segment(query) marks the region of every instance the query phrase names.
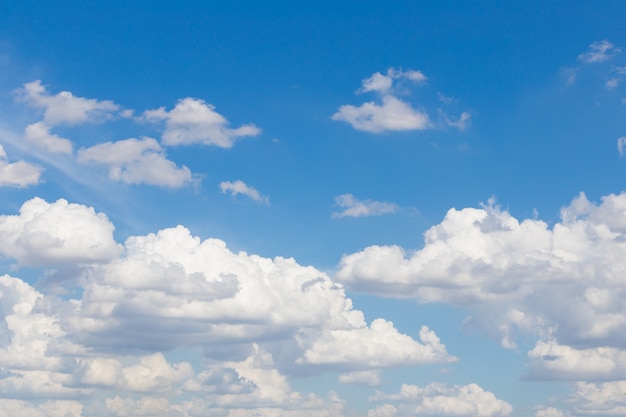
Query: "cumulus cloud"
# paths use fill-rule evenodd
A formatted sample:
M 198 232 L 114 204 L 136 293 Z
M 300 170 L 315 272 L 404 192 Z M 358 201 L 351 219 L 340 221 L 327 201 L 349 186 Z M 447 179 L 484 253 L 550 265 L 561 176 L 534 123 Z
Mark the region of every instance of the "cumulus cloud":
M 404 88 L 407 82 L 415 84 L 422 84 L 426 82 L 427 78 L 422 72 L 413 70 L 404 71 L 400 69 L 389 68 L 385 75 L 378 72 L 362 81 L 362 86 L 356 93 L 376 93 L 379 97 L 379 101 L 368 101 L 358 106 L 350 105 L 342 105 L 332 117 L 332 120 L 348 122 L 354 129 L 375 133 L 380 133 L 388 131 L 399 131 L 422 130 L 436 127 L 425 110 L 415 108 L 409 103 L 399 98 L 400 95 L 406 95 L 408 90 Z M 469 113 L 465 112 L 457 118 L 450 117 L 442 113 L 443 125 L 453 126 L 462 130 L 469 120 Z
M 537 336 L 542 340 L 529 354 L 532 367 L 531 377 L 576 379 L 585 375 L 606 379 L 617 378 L 623 368 L 623 357 L 626 347 L 626 310 L 622 300 L 626 298 L 626 287 L 623 280 L 626 252 L 626 193 L 604 196 L 601 204 L 593 204 L 582 193 L 561 210 L 561 220 L 552 226 L 538 219 L 518 220 L 492 202 L 479 208 L 450 209 L 442 222 L 425 231 L 423 248 L 410 253 L 397 246 L 372 246 L 356 253 L 343 256 L 335 278 L 353 289 L 389 297 L 414 298 L 422 302 L 441 302 L 465 307 L 472 313 L 467 322 L 502 338 L 503 347 L 516 347 L 515 338 L 520 332 Z
M 222 193 L 229 193 L 233 196 L 240 194 L 248 197 L 257 202 L 265 204 L 269 204 L 269 197 L 262 195 L 259 191 L 240 180 L 237 180 L 232 182 L 228 181 L 224 181 L 219 184 L 219 187 Z
M 7 399 L 0 399 L 0 417 L 14 417 L 18 416 L 31 417 L 83 417 L 83 407 L 81 403 L 77 401 L 47 401 L 35 406 L 25 400 Z
M 398 212 L 399 208 L 396 204 L 387 202 L 380 202 L 372 200 L 358 200 L 351 194 L 343 194 L 335 197 L 335 204 L 344 209 L 340 212 L 336 212 L 332 214 L 332 218 L 353 217 L 357 217 L 374 216 Z
M 382 383 L 379 370 L 366 370 L 364 371 L 360 371 L 346 372 L 339 375 L 339 381 L 346 384 L 353 384 L 373 387 L 378 386 Z
M 607 40 L 603 40 L 601 41 L 596 41 L 589 45 L 589 49 L 587 52 L 583 53 L 578 56 L 578 60 L 584 63 L 597 63 L 606 61 L 610 59 L 622 51 L 620 49 L 615 47 L 612 43 Z
M 42 85 L 40 80 L 25 83 L 17 92 L 17 100 L 23 101 L 36 108 L 44 110 L 44 116 L 42 121 L 31 124 L 25 129 L 25 137 L 31 143 L 41 147 L 52 153 L 72 153 L 72 143 L 68 140 L 51 133 L 50 129 L 59 125 L 76 125 L 88 122 L 95 123 L 110 119 L 114 116 L 119 109 L 118 105 L 108 100 L 101 101 L 94 99 L 90 99 L 74 96 L 70 91 L 63 91 L 55 95 L 47 93 L 46 87 Z
M 51 204 L 40 198 L 34 198 L 23 204 L 18 215 L 0 215 L 0 254 L 16 260 L 22 265 L 37 266 L 55 266 L 63 264 L 76 264 L 108 261 L 117 255 L 119 248 L 113 237 L 114 226 L 103 213 L 98 213 L 92 208 L 77 204 L 71 204 L 62 199 Z
M 2 145 L 0 145 L 0 187 L 6 186 L 21 187 L 25 187 L 39 183 L 41 174 L 44 169 L 39 166 L 22 161 L 10 163 L 8 161 L 7 155 Z
M 248 136 L 256 136 L 262 131 L 253 124 L 246 124 L 234 129 L 228 127 L 228 122 L 225 117 L 215 111 L 215 107 L 201 99 L 191 98 L 185 98 L 178 101 L 175 107 L 167 112 L 164 107 L 143 112 L 143 119 L 150 121 L 165 121 L 165 129 L 162 136 L 162 143 L 169 146 L 181 145 L 198 144 L 217 146 L 223 148 L 231 148 L 237 138 Z
M 109 167 L 109 176 L 112 180 L 124 182 L 130 184 L 139 184 L 143 183 L 174 188 L 183 186 L 193 181 L 192 175 L 189 169 L 185 166 L 179 168 L 175 163 L 167 159 L 164 151 L 157 141 L 151 138 L 145 138 L 139 139 L 132 138 L 114 142 L 107 142 L 88 148 L 80 148 L 77 159 L 80 163 L 87 164 L 92 163 Z
M 450 386 L 438 383 L 433 383 L 423 388 L 415 385 L 403 384 L 397 394 L 386 394 L 379 391 L 369 399 L 374 402 L 389 401 L 396 403 L 397 408 L 390 404 L 379 407 L 369 412 L 367 417 L 422 416 L 459 416 L 493 417 L 500 416 L 504 417 L 510 415 L 513 409 L 511 405 L 504 401 L 497 398 L 493 393 L 484 390 L 476 384 Z

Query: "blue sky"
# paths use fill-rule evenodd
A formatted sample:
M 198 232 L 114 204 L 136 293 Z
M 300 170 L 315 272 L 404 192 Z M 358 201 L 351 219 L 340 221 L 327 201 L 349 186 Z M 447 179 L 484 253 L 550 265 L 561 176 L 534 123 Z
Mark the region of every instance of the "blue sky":
M 496 416 L 547 417 L 626 415 L 626 197 L 623 178 L 626 167 L 626 49 L 623 2 L 379 2 L 375 1 L 257 2 L 23 2 L 0 4 L 0 356 L 0 416 L 71 417 L 128 416 L 269 416 L 312 417 Z

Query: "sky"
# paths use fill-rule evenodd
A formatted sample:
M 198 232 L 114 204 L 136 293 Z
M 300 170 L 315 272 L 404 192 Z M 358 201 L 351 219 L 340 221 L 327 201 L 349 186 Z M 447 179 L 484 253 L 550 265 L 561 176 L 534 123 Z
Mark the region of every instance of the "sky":
M 63 1 L 0 2 L 0 417 L 205 417 L 574 417 L 626 415 L 626 31 L 626 3 L 619 1 L 476 1 L 186 1 Z

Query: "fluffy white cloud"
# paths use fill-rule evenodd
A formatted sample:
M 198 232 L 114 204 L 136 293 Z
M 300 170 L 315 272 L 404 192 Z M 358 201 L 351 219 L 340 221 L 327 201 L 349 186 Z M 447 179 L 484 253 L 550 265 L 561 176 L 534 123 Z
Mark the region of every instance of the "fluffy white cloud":
M 601 41 L 597 41 L 590 44 L 588 52 L 579 55 L 578 60 L 584 63 L 597 63 L 606 61 L 610 59 L 622 51 L 620 49 L 615 47 L 612 43 L 607 40 L 603 40 Z
M 228 127 L 228 121 L 220 114 L 215 111 L 215 107 L 200 99 L 187 98 L 179 100 L 172 110 L 168 112 L 163 107 L 153 110 L 144 111 L 143 119 L 150 121 L 165 121 L 166 125 L 162 138 L 164 144 L 170 146 L 179 145 L 200 144 L 217 146 L 223 148 L 230 148 L 238 137 L 253 136 L 257 135 L 262 131 L 253 124 L 243 125 L 234 129 Z
M 23 101 L 36 108 L 44 110 L 44 117 L 42 121 L 31 124 L 25 129 L 25 136 L 28 141 L 53 153 L 72 153 L 72 146 L 71 141 L 51 133 L 50 129 L 58 125 L 76 125 L 88 122 L 100 122 L 112 118 L 120 107 L 109 100 L 102 101 L 74 96 L 71 92 L 63 91 L 55 95 L 50 95 L 39 79 L 33 82 L 25 83 L 21 89 L 17 90 L 17 99 Z
M 351 194 L 343 194 L 335 197 L 335 204 L 344 209 L 340 212 L 336 212 L 332 214 L 332 218 L 374 216 L 385 214 L 394 213 L 400 209 L 396 204 L 387 202 L 380 202 L 372 200 L 358 200 Z
M 174 188 L 183 186 L 193 181 L 191 171 L 185 166 L 180 168 L 173 162 L 167 159 L 164 151 L 157 141 L 151 138 L 144 138 L 140 139 L 130 138 L 121 141 L 104 143 L 88 148 L 79 149 L 77 160 L 81 163 L 86 164 L 91 163 L 109 166 L 109 176 L 112 180 L 124 182 L 130 184 L 139 184 L 143 183 Z
M 259 191 L 240 180 L 237 180 L 232 182 L 228 181 L 224 181 L 219 184 L 219 187 L 222 193 L 229 193 L 233 196 L 240 194 L 244 195 L 248 197 L 257 202 L 265 204 L 269 204 L 269 197 L 262 195 Z
M 397 394 L 385 394 L 379 390 L 369 401 L 392 401 L 397 403 L 397 408 L 391 405 L 380 407 L 369 412 L 367 417 L 394 417 L 398 411 L 401 416 L 469 416 L 484 417 L 507 416 L 513 411 L 512 406 L 506 402 L 497 398 L 493 393 L 484 390 L 476 384 L 448 386 L 444 384 L 434 383 L 423 388 L 413 385 L 403 384 Z
M 423 130 L 431 127 L 431 123 L 429 117 L 425 112 L 415 109 L 409 104 L 393 96 L 389 95 L 381 97 L 381 105 L 374 102 L 366 102 L 359 106 L 347 105 L 340 106 L 338 110 L 332 117 L 333 120 L 346 122 L 356 129 L 373 133 L 380 133 L 386 131 Z
M 356 93 L 375 93 L 381 98 L 379 102 L 371 101 L 363 103 L 359 106 L 349 105 L 342 105 L 332 117 L 332 120 L 348 122 L 354 129 L 375 133 L 379 133 L 387 131 L 399 131 L 422 130 L 433 128 L 437 126 L 430 118 L 426 111 L 414 108 L 411 104 L 399 98 L 400 95 L 406 95 L 407 90 L 403 87 L 407 81 L 417 84 L 424 83 L 427 79 L 423 72 L 412 70 L 405 71 L 389 68 L 386 74 L 376 73 L 362 81 L 362 86 Z M 439 125 L 456 127 L 461 130 L 465 128 L 469 120 L 470 116 L 468 112 L 464 112 L 457 118 L 450 117 L 440 111 L 443 122 Z
M 70 204 L 62 198 L 54 203 L 49 203 L 38 197 L 23 203 L 19 215 L 0 215 L 0 254 L 17 260 L 20 264 L 36 266 L 53 266 L 63 264 L 89 263 L 106 261 L 116 256 L 119 250 L 118 246 L 113 239 L 114 226 L 103 213 L 96 213 L 93 208 L 77 204 Z
M 576 391 L 570 400 L 573 404 L 572 413 L 577 416 L 587 416 L 591 415 L 604 416 L 622 416 L 626 414 L 626 381 L 619 381 L 598 384 L 592 383 L 578 382 Z
M 515 347 L 515 335 L 519 332 L 529 333 L 549 342 L 541 342 L 529 353 L 534 376 L 544 378 L 576 378 L 585 375 L 597 378 L 617 378 L 623 370 L 623 356 L 626 348 L 626 307 L 622 302 L 626 297 L 626 284 L 623 279 L 626 255 L 626 194 L 604 196 L 600 205 L 593 204 L 582 194 L 561 210 L 561 221 L 550 227 L 545 222 L 535 219 L 518 220 L 492 203 L 481 208 L 450 209 L 441 223 L 430 228 L 424 235 L 424 248 L 408 253 L 397 246 L 373 246 L 342 258 L 335 278 L 354 289 L 392 297 L 411 297 L 423 302 L 441 302 L 467 307 L 473 315 L 469 322 L 501 336 L 504 347 Z
M 24 187 L 39 183 L 41 174 L 43 170 L 41 167 L 22 161 L 10 163 L 8 161 L 7 155 L 2 145 L 0 145 L 0 187 L 7 186 Z

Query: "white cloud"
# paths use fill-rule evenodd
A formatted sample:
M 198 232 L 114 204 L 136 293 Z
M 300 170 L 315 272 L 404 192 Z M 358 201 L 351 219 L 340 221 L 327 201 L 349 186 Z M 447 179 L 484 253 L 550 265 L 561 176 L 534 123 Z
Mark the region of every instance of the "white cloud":
M 336 212 L 332 214 L 332 218 L 353 217 L 378 216 L 377 215 L 396 213 L 400 208 L 395 204 L 387 202 L 380 202 L 372 200 L 358 200 L 351 194 L 343 194 L 335 197 L 335 204 L 344 209 L 340 212 Z
M 0 145 L 0 187 L 6 186 L 25 187 L 39 183 L 41 174 L 44 169 L 39 166 L 22 161 L 10 163 L 8 161 L 7 155 L 2 145 Z
M 379 370 L 366 370 L 364 371 L 356 371 L 343 373 L 339 375 L 339 381 L 346 384 L 353 384 L 373 387 L 378 386 L 382 383 Z
M 407 102 L 399 98 L 400 95 L 406 95 L 409 91 L 403 87 L 407 81 L 417 84 L 425 83 L 427 79 L 423 72 L 412 70 L 404 71 L 400 69 L 389 68 L 384 76 L 379 71 L 362 81 L 362 86 L 356 93 L 375 93 L 380 97 L 380 102 L 372 101 L 366 102 L 358 106 L 350 105 L 341 105 L 331 120 L 348 122 L 354 129 L 375 133 L 381 133 L 387 131 L 399 131 L 422 130 L 448 125 L 456 127 L 460 130 L 464 129 L 469 121 L 470 116 L 468 112 L 464 112 L 457 118 L 453 118 L 441 112 L 442 122 L 434 124 L 425 110 L 417 109 Z
M 587 375 L 607 379 L 617 378 L 623 370 L 626 344 L 626 307 L 621 301 L 626 298 L 626 287 L 623 280 L 626 255 L 626 193 L 604 196 L 600 205 L 592 204 L 582 193 L 561 211 L 561 221 L 550 227 L 544 222 L 534 218 L 520 221 L 491 203 L 481 208 L 450 209 L 441 223 L 430 228 L 424 235 L 424 248 L 409 253 L 397 246 L 373 246 L 342 258 L 335 278 L 353 289 L 390 297 L 414 298 L 422 302 L 440 302 L 467 307 L 472 314 L 467 322 L 502 338 L 503 347 L 514 347 L 517 334 L 521 332 L 549 341 L 551 348 L 541 342 L 529 353 L 533 377 L 571 379 Z M 559 352 L 553 355 L 542 350 Z
M 65 200 L 61 199 L 51 204 L 39 198 L 35 198 L 23 203 L 19 215 L 0 215 L 0 254 L 15 259 L 22 265 L 43 266 L 53 266 L 61 264 L 89 263 L 106 261 L 116 256 L 118 252 L 118 246 L 113 239 L 114 227 L 104 213 L 96 213 L 93 208 L 77 204 L 70 204 Z
M 626 67 L 616 67 L 611 70 L 609 78 L 606 82 L 605 85 L 607 89 L 612 90 L 618 87 L 622 82 L 625 75 L 626 77 Z
M 257 136 L 262 131 L 253 124 L 243 125 L 235 129 L 229 128 L 227 119 L 215 111 L 215 107 L 201 99 L 189 98 L 180 99 L 172 110 L 168 112 L 163 107 L 143 112 L 143 119 L 150 121 L 159 121 L 164 120 L 166 124 L 162 137 L 163 144 L 170 146 L 196 144 L 212 145 L 224 148 L 231 148 L 238 137 Z
M 332 117 L 333 120 L 344 121 L 352 125 L 355 129 L 375 133 L 380 133 L 386 131 L 421 130 L 427 129 L 432 126 L 429 118 L 425 112 L 412 108 L 411 105 L 393 96 L 383 96 L 381 105 L 374 102 L 367 102 L 359 106 L 345 105 L 340 106 L 337 112 Z
M 563 417 L 563 412 L 560 410 L 553 407 L 547 407 L 547 408 L 540 410 L 536 412 L 534 417 Z
M 476 384 L 448 386 L 444 384 L 433 383 L 423 388 L 413 385 L 403 384 L 397 394 L 385 394 L 379 390 L 369 401 L 390 401 L 397 402 L 397 409 L 390 405 L 386 408 L 380 407 L 368 415 L 377 417 L 395 416 L 398 410 L 400 416 L 459 416 L 486 417 L 507 416 L 512 413 L 513 407 L 506 402 L 497 398 L 493 393 L 484 390 Z
M 620 49 L 615 47 L 612 43 L 607 40 L 603 40 L 601 41 L 597 41 L 590 44 L 588 52 L 579 55 L 578 60 L 584 63 L 595 63 L 607 61 L 622 51 Z
M 570 402 L 573 402 L 572 413 L 577 416 L 587 416 L 591 415 L 608 416 L 621 416 L 626 415 L 626 381 L 622 380 L 621 381 L 609 382 L 597 384 L 596 383 L 578 382 L 575 394 L 570 398 Z
M 269 204 L 269 197 L 262 195 L 259 191 L 240 180 L 237 180 L 232 182 L 228 181 L 224 181 L 219 184 L 220 189 L 223 194 L 229 192 L 233 196 L 240 194 L 244 195 L 248 197 L 257 202 L 265 204 Z
M 175 163 L 167 159 L 164 151 L 157 141 L 151 138 L 145 138 L 139 139 L 132 138 L 114 142 L 107 142 L 88 148 L 79 149 L 77 160 L 84 164 L 91 163 L 109 166 L 109 176 L 112 180 L 124 182 L 130 184 L 138 184 L 145 183 L 153 185 L 170 187 L 174 188 L 183 186 L 193 181 L 192 175 L 189 169 L 185 166 L 179 168 Z
M 620 155 L 620 156 L 624 156 L 624 152 L 626 151 L 626 136 L 621 136 L 623 137 L 618 138 L 617 143 L 617 148 Z
M 9 399 L 0 399 L 0 417 L 82 417 L 83 408 L 82 404 L 76 401 L 48 401 L 36 406 L 29 403 L 23 400 Z
M 59 153 L 72 154 L 72 144 L 70 140 L 58 136 L 49 131 L 54 127 L 60 125 L 76 125 L 88 122 L 95 123 L 104 121 L 113 117 L 120 107 L 109 100 L 102 101 L 74 96 L 71 92 L 63 91 L 55 95 L 50 95 L 39 79 L 33 82 L 25 83 L 21 89 L 17 90 L 17 99 L 23 101 L 36 108 L 44 110 L 44 117 L 42 121 L 28 125 L 25 130 L 25 136 L 27 141 L 52 153 Z

